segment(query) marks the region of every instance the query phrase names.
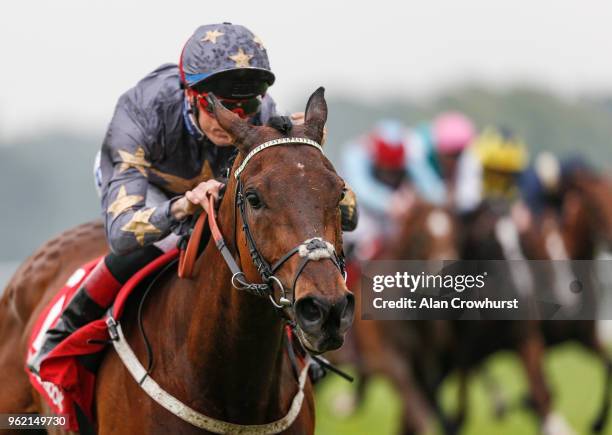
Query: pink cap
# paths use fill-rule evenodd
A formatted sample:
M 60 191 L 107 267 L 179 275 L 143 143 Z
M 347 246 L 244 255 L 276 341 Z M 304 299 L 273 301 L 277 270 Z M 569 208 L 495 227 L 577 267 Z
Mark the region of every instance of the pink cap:
M 464 149 L 471 143 L 475 135 L 475 129 L 473 124 L 469 118 L 462 114 L 457 112 L 447 112 L 439 115 L 434 119 L 432 130 L 433 139 L 438 152 L 443 154 L 450 153 L 455 153 Z

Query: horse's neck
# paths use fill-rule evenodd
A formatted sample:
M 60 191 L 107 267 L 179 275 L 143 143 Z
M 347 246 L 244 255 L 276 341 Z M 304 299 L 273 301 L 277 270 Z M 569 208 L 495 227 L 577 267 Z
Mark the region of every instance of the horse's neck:
M 169 290 L 173 294 L 166 298 L 166 312 L 175 317 L 174 322 L 179 323 L 183 318 L 183 327 L 166 333 L 175 334 L 175 346 L 184 343 L 181 349 L 167 350 L 169 358 L 177 358 L 182 360 L 178 366 L 186 367 L 186 373 L 174 373 L 174 381 L 182 379 L 184 389 L 195 408 L 218 418 L 228 418 L 234 421 L 255 423 L 280 417 L 274 413 L 279 409 L 279 396 L 282 378 L 283 353 L 281 348 L 283 330 L 281 321 L 268 300 L 236 290 L 231 285 L 231 273 L 212 239 L 196 264 L 197 279 L 190 283 L 174 282 Z M 232 186 L 228 186 L 227 198 L 223 202 L 219 215 L 219 226 L 230 249 L 234 246 L 235 222 Z
M 592 217 L 588 215 L 586 199 L 585 193 L 579 190 L 570 196 L 565 198 L 567 202 L 564 208 L 564 213 L 562 225 L 563 229 L 563 237 L 567 246 L 568 252 L 571 259 L 591 259 L 595 254 L 595 234 L 596 230 L 593 225 L 593 221 Z

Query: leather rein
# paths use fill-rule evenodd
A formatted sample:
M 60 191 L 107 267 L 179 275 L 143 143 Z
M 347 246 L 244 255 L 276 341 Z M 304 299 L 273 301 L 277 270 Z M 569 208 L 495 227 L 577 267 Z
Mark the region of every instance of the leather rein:
M 295 287 L 300 276 L 308 262 L 329 259 L 336 266 L 346 279 L 346 270 L 343 256 L 336 253 L 333 244 L 319 237 L 314 237 L 306 240 L 286 253 L 277 261 L 271 265 L 267 262 L 258 249 L 248 222 L 242 181 L 239 177 L 253 156 L 269 147 L 297 143 L 313 146 L 323 152 L 321 146 L 316 142 L 309 139 L 291 137 L 268 141 L 256 147 L 248 154 L 234 173 L 236 179 L 235 206 L 239 210 L 242 221 L 242 227 L 252 260 L 260 275 L 263 283 L 255 283 L 249 282 L 227 246 L 217 224 L 214 205 L 214 198 L 208 197 L 208 214 L 202 211 L 195 224 L 186 249 L 180 251 L 178 275 L 182 278 L 192 278 L 203 231 L 207 221 L 217 248 L 220 252 L 232 274 L 231 283 L 235 289 L 248 292 L 260 297 L 267 297 L 276 309 L 288 320 L 293 320 L 294 316 L 292 310 L 295 299 Z M 296 254 L 301 258 L 295 275 L 292 281 L 290 290 L 292 299 L 289 299 L 287 290 L 275 275 L 286 262 Z M 277 301 L 274 296 L 274 286 L 279 287 L 280 295 Z

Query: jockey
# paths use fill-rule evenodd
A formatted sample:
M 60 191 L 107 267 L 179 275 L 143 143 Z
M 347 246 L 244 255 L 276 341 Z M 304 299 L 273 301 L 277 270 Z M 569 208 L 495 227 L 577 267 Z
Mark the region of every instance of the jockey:
M 528 155 L 527 148 L 524 142 L 507 129 L 488 127 L 477 137 L 472 145 L 464 154 L 457 169 L 458 173 L 456 192 L 456 206 L 459 214 L 466 214 L 476 210 L 483 200 L 504 201 L 516 199 L 518 192 L 517 186 L 518 178 L 528 164 Z M 467 176 L 461 175 L 462 170 Z
M 478 184 L 479 171 L 474 169 L 475 159 L 469 152 L 465 152 L 472 143 L 475 137 L 475 128 L 471 120 L 460 112 L 444 112 L 435 117 L 429 128 L 429 135 L 436 161 L 436 168 L 444 183 L 447 193 L 447 202 L 454 207 L 457 207 L 457 185 L 468 186 Z
M 457 181 L 457 168 L 464 150 L 466 150 L 473 141 L 475 136 L 475 129 L 471 120 L 460 112 L 446 112 L 438 115 L 433 121 L 431 128 L 431 139 L 435 148 L 441 176 L 448 187 L 452 188 Z
M 354 247 L 359 251 L 354 253 L 360 260 L 370 257 L 382 240 L 393 235 L 393 215 L 409 203 L 405 200 L 408 186 L 412 186 L 420 195 L 433 202 L 440 202 L 444 196 L 444 190 L 440 180 L 433 168 L 426 160 L 427 154 L 423 144 L 416 133 L 404 127 L 400 122 L 393 120 L 383 120 L 378 123 L 371 133 L 348 145 L 343 166 L 345 178 L 359 198 L 359 225 L 353 233 L 345 235 L 345 242 L 349 248 Z
M 555 155 L 547 151 L 538 154 L 534 160 L 534 164 L 529 167 L 520 178 L 519 186 L 520 184 L 522 198 L 530 211 L 536 215 L 541 215 L 546 209 L 551 208 L 555 210 L 560 210 L 562 201 L 560 193 L 561 181 L 561 166 L 559 161 Z
M 181 235 L 186 232 L 188 218 L 201 208 L 207 211 L 207 194 L 218 199 L 222 183 L 214 179 L 225 176 L 235 153 L 233 137 L 220 127 L 210 110 L 206 96 L 212 92 L 224 106 L 255 125 L 265 124 L 276 112 L 275 102 L 266 91 L 275 81 L 263 42 L 247 28 L 229 23 L 199 26 L 185 44 L 178 64 L 164 64 L 148 75 L 120 97 L 96 161 L 94 171 L 96 184 L 100 193 L 107 240 L 111 251 L 95 268 L 67 305 L 55 326 L 47 331 L 44 342 L 28 363 L 32 371 L 39 372 L 44 357 L 72 332 L 90 322 L 103 316 L 123 284 L 137 271 L 163 253 L 175 247 Z M 303 114 L 292 114 L 292 119 L 297 123 L 303 118 Z
M 571 180 L 575 173 L 581 170 L 590 170 L 587 162 L 581 157 L 577 155 L 560 159 L 547 150 L 538 154 L 534 160 L 534 164 L 529 167 L 520 178 L 521 195 L 528 209 L 535 215 L 540 215 L 547 210 L 552 210 L 561 214 L 564 193 L 567 188 L 567 183 Z

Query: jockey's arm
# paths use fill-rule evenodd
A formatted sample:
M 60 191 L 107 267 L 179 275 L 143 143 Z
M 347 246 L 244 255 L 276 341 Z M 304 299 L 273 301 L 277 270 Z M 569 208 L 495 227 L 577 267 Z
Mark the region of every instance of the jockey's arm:
M 115 254 L 124 255 L 146 245 L 151 244 L 167 236 L 178 222 L 171 214 L 171 206 L 174 199 L 167 200 L 155 206 L 147 207 L 146 202 L 148 186 L 148 180 L 135 168 L 121 169 L 121 164 L 116 164 L 114 169 L 115 173 L 102 200 L 102 205 L 105 216 L 105 225 L 107 240 L 111 249 Z
M 119 102 L 105 138 L 102 152 L 110 156 L 112 163 L 112 173 L 102 192 L 102 206 L 107 240 L 112 251 L 117 254 L 122 255 L 155 242 L 167 236 L 179 222 L 171 213 L 171 205 L 177 198 L 165 200 L 147 201 L 149 188 L 148 171 L 150 161 L 146 128 L 138 123 L 144 117 L 136 115 L 124 95 Z M 146 205 L 154 202 L 155 206 Z

